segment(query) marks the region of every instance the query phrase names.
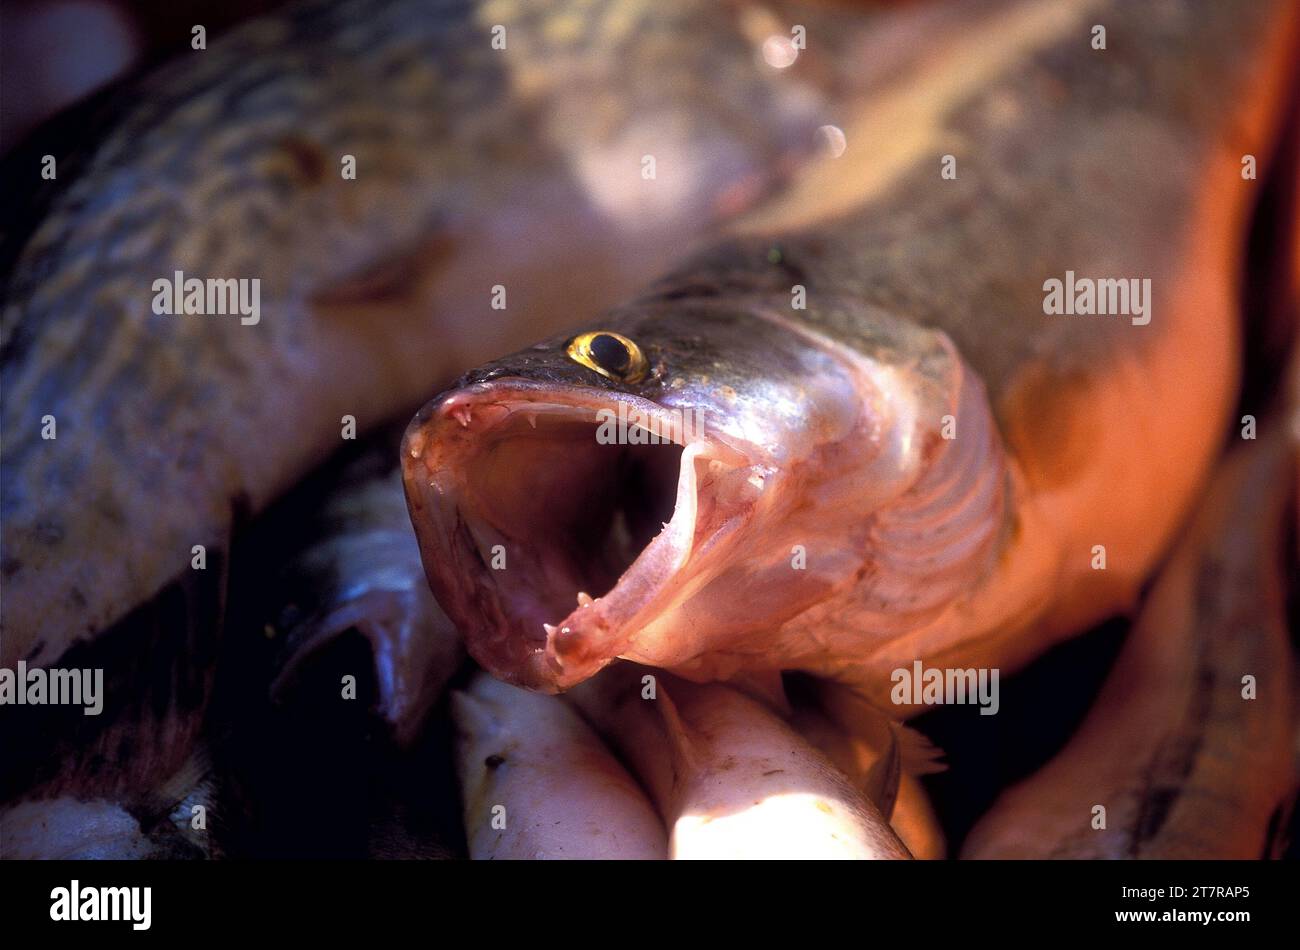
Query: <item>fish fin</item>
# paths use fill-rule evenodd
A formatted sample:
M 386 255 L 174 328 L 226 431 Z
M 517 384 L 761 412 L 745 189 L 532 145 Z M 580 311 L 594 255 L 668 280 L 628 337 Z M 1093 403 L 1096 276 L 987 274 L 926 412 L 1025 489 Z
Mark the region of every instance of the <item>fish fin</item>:
M 177 771 L 158 785 L 132 800 L 125 809 L 138 820 L 141 833 L 149 840 L 152 858 L 213 858 L 222 853 L 218 835 L 209 833 L 207 826 L 197 829 L 191 825 L 195 806 L 201 806 L 209 812 L 214 809 L 218 783 L 213 771 L 212 758 L 206 743 L 200 741 Z M 205 820 L 218 821 L 217 816 L 208 816 Z
M 902 771 L 912 775 L 923 775 L 945 771 L 946 764 L 938 761 L 944 754 L 929 738 L 914 728 L 906 725 L 873 703 L 850 685 L 828 681 L 820 681 L 818 685 L 818 697 L 830 719 L 874 749 L 885 753 L 891 744 L 897 745 Z
M 862 779 L 860 789 L 867 798 L 874 803 L 887 821 L 891 818 L 897 800 L 902 774 L 902 759 L 899 740 L 892 733 L 885 749 L 881 753 Z
M 283 637 L 283 650 L 276 664 L 278 669 L 269 687 L 270 698 L 276 702 L 284 702 L 293 685 L 303 673 L 311 660 L 348 632 L 355 630 L 365 636 L 358 626 L 367 619 L 372 604 L 363 597 L 313 614 L 292 627 Z M 370 623 L 371 636 L 366 636 L 373 651 L 377 648 L 374 635 L 377 627 Z M 273 635 L 274 627 L 268 624 L 268 635 Z
M 895 737 L 902 769 L 908 774 L 915 776 L 940 773 L 947 770 L 948 763 L 940 761 L 945 753 L 941 748 L 920 731 L 901 722 L 891 721 L 890 725 Z
M 196 786 L 203 782 L 212 770 L 211 756 L 205 744 L 199 743 L 178 770 L 144 795 L 136 808 L 145 810 L 151 815 L 168 815 L 180 803 L 190 796 Z
M 739 673 L 728 681 L 729 685 L 761 703 L 772 711 L 783 717 L 790 717 L 792 710 L 785 688 L 781 672 L 777 670 Z
M 687 727 L 661 678 L 654 701 L 665 729 L 676 774 L 698 771 L 701 767 L 703 760 L 695 745 L 691 730 Z
M 353 629 L 367 640 L 371 650 L 377 693 L 377 711 L 391 727 L 398 745 L 409 746 L 463 655 L 453 644 L 458 638 L 426 589 L 412 595 L 420 602 L 412 604 L 410 595 L 392 591 L 372 590 L 316 615 L 295 626 L 285 638 L 288 654 L 270 687 L 273 700 L 281 701 L 307 661 Z

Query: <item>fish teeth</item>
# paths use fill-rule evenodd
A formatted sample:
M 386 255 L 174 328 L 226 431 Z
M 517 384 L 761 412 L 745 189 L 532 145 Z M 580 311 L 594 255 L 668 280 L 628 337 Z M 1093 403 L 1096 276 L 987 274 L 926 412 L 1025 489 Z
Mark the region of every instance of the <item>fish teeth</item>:
M 543 623 L 544 630 L 548 637 L 552 636 L 558 631 L 558 627 L 549 623 Z
M 527 412 L 525 417 L 531 428 L 536 429 L 537 423 L 537 413 L 533 412 Z
M 579 591 L 577 595 L 577 602 L 580 607 L 590 607 L 594 602 L 593 598 L 585 592 Z

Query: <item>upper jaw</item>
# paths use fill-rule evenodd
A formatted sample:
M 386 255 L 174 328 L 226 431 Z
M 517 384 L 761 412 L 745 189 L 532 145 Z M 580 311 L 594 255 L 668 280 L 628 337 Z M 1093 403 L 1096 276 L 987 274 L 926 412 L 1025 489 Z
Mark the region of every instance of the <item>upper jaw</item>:
M 580 683 L 630 648 L 640 629 L 675 603 L 698 571 L 697 549 L 707 541 L 713 557 L 751 514 L 770 470 L 760 463 L 755 449 L 725 438 L 708 426 L 686 422 L 679 411 L 642 397 L 621 392 L 504 377 L 448 393 L 422 411 L 409 428 L 403 446 L 403 467 L 408 501 L 430 584 L 448 615 L 457 623 L 474 658 L 493 674 L 523 687 L 554 693 Z M 682 446 L 672 516 L 603 597 L 579 596 L 579 590 L 562 591 L 522 589 L 508 571 L 494 571 L 485 564 L 478 531 L 485 530 L 493 503 L 467 481 L 475 456 L 519 426 L 521 413 L 529 428 L 555 422 L 597 425 L 622 405 L 630 422 L 647 421 L 662 440 Z M 546 615 L 539 623 L 538 600 L 563 594 L 573 606 L 565 616 Z

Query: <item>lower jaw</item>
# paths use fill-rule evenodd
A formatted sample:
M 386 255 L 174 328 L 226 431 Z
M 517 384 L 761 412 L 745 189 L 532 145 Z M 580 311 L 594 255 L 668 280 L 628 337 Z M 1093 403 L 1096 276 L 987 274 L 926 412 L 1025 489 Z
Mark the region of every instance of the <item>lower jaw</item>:
M 627 651 L 640 619 L 666 594 L 699 541 L 709 542 L 761 492 L 763 482 L 751 460 L 736 449 L 706 441 L 628 447 L 599 445 L 591 419 L 540 410 L 534 420 L 523 409 L 504 419 L 510 431 L 494 420 L 492 452 L 479 448 L 442 472 L 451 475 L 430 507 L 442 510 L 445 535 L 432 548 L 449 606 L 454 605 L 472 655 L 495 676 L 535 690 L 554 692 L 576 685 Z M 509 550 L 509 566 L 522 565 L 523 574 L 493 571 L 492 553 L 499 542 Z M 494 636 L 476 637 L 472 631 L 486 623 L 495 627 Z M 583 607 L 579 589 L 596 595 L 596 605 Z M 482 573 L 468 580 L 463 567 L 481 563 Z M 407 479 L 423 491 L 427 478 Z M 629 529 L 619 533 L 614 523 L 621 517 Z M 461 555 L 454 555 L 447 545 L 465 545 Z M 447 518 L 450 498 L 459 511 Z M 630 539 L 630 550 L 616 538 Z

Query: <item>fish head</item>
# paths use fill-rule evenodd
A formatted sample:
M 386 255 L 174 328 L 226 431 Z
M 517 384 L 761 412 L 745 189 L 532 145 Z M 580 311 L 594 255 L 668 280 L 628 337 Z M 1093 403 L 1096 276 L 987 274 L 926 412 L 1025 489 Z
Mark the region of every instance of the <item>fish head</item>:
M 863 563 L 859 510 L 898 492 L 912 469 L 911 429 L 888 424 L 898 411 L 852 353 L 810 333 L 789 316 L 789 295 L 739 299 L 650 299 L 607 314 L 605 321 L 550 340 L 472 371 L 421 409 L 407 430 L 401 453 L 407 497 L 430 585 L 480 665 L 509 682 L 547 692 L 566 690 L 619 656 L 670 669 L 686 667 L 703 656 L 763 658 L 761 634 L 823 599 Z

